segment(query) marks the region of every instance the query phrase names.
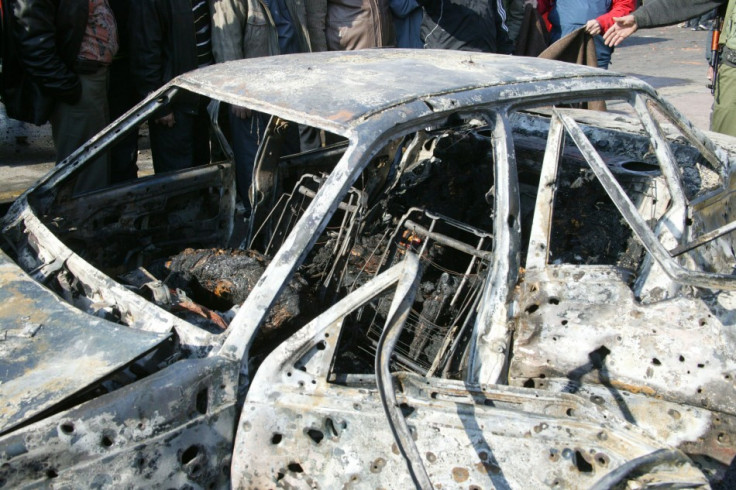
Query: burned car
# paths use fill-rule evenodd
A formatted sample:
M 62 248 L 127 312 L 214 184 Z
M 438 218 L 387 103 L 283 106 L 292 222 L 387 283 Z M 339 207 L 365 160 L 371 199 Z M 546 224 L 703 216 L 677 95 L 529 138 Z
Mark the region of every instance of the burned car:
M 372 50 L 263 58 L 212 66 L 179 77 L 127 113 L 24 194 L 2 220 L 2 339 L 0 347 L 0 486 L 236 488 L 695 488 L 724 485 L 732 478 L 736 445 L 736 288 L 732 210 L 736 140 L 701 133 L 643 82 L 616 73 L 545 60 L 447 51 Z M 75 179 L 88 165 L 167 104 L 193 94 L 210 99 L 214 133 L 224 149 L 209 165 L 149 176 L 82 194 L 74 193 Z M 253 207 L 248 217 L 237 204 L 233 158 L 221 116 L 229 103 L 271 115 L 257 155 L 250 195 Z M 320 131 L 320 148 L 294 152 L 290 143 L 301 126 Z M 607 113 L 586 108 L 604 100 Z

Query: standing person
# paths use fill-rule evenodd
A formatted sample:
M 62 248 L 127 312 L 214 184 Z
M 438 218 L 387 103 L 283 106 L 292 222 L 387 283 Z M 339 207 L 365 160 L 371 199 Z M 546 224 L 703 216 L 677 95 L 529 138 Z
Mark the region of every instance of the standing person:
M 513 50 L 513 44 L 508 35 L 508 28 L 505 23 L 506 15 L 503 5 L 502 0 L 417 0 L 424 10 L 421 33 L 425 48 L 436 49 L 451 49 L 495 53 L 510 54 Z
M 598 68 L 607 69 L 610 63 L 613 48 L 605 44 L 602 35 L 615 23 L 612 18 L 628 14 L 635 9 L 635 0 L 538 0 L 538 7 L 540 14 L 550 13 L 548 19 L 552 26 L 550 33 L 551 43 L 582 27 L 594 38 L 596 49 Z
M 736 136 L 736 0 L 647 0 L 646 4 L 631 14 L 614 19 L 615 23 L 604 35 L 605 42 L 610 46 L 615 46 L 632 34 L 639 28 L 654 27 L 674 24 L 705 13 L 712 9 L 727 6 L 724 18 L 724 27 L 719 40 L 722 53 L 715 82 L 714 103 L 711 118 L 711 130 L 729 135 Z
M 326 36 L 328 49 L 332 51 L 343 50 L 353 50 L 369 48 L 391 46 L 395 45 L 395 36 L 389 4 L 389 0 L 327 0 Z
M 7 49 L 11 43 L 6 43 L 4 35 L 8 29 L 6 22 L 9 27 L 9 14 L 5 14 L 5 9 L 2 0 L 0 0 L 0 104 L 4 101 L 5 95 L 3 75 L 3 71 L 10 72 L 9 66 L 3 67 L 3 59 L 8 57 Z M 28 146 L 28 140 L 26 126 L 25 122 L 8 117 L 4 105 L 0 105 L 0 118 L 6 118 L 8 125 L 8 130 L 15 135 L 15 139 L 16 145 L 23 146 Z M 15 69 L 19 69 L 16 65 Z
M 212 0 L 213 50 L 215 61 L 220 62 L 256 57 L 326 50 L 325 26 L 326 0 Z M 256 154 L 268 122 L 267 115 L 231 105 L 229 117 L 235 163 L 238 193 L 245 208 L 246 214 L 250 212 L 250 202 L 248 195 Z M 300 147 L 304 150 L 320 146 L 319 133 L 312 128 L 300 128 Z
M 154 91 L 178 75 L 214 63 L 211 48 L 211 21 L 208 0 L 132 0 L 130 4 L 130 16 L 129 21 L 131 74 L 140 96 L 145 96 Z M 177 98 L 159 114 L 149 121 L 149 128 L 154 169 L 156 173 L 189 168 L 209 163 L 210 156 L 209 141 L 209 123 L 206 107 L 206 99 L 198 96 Z
M 389 0 L 389 4 L 393 18 L 394 25 L 396 36 L 396 46 L 400 48 L 422 48 L 423 44 L 420 35 L 420 29 L 422 20 L 423 12 L 416 0 Z
M 130 63 L 129 32 L 128 23 L 131 0 L 109 0 L 110 6 L 115 16 L 118 28 L 119 40 L 119 49 L 110 66 L 108 93 L 108 100 L 111 120 L 115 120 L 136 104 L 140 99 L 131 76 Z M 137 169 L 138 132 L 134 130 L 110 149 L 110 179 L 112 184 L 128 181 L 137 178 L 138 167 Z
M 504 0 L 503 3 L 504 9 L 507 15 L 506 20 L 506 24 L 508 28 L 508 34 L 511 41 L 515 45 L 520 31 L 524 16 L 525 4 L 525 0 Z
M 39 0 L 7 0 L 5 11 L 10 15 L 11 34 L 16 60 L 4 60 L 4 68 L 18 68 L 4 74 L 3 86 L 9 116 L 42 125 L 48 118 L 51 123 L 57 163 L 63 160 L 104 127 L 109 121 L 107 98 L 108 68 L 118 48 L 117 29 L 113 14 L 106 0 L 61 0 L 54 2 Z M 109 159 L 105 156 L 98 158 L 77 180 L 73 193 L 83 192 L 106 186 L 109 178 Z
M 5 46 L 4 37 L 6 17 L 2 0 L 0 0 L 0 89 L 3 85 L 2 80 L 2 62 L 5 55 Z M 2 99 L 2 91 L 0 91 L 0 102 Z

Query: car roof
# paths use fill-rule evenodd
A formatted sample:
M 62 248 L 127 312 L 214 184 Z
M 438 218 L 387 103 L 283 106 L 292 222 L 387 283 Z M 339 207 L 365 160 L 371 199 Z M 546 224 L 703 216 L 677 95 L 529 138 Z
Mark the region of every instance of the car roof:
M 549 83 L 556 81 L 568 81 L 631 79 L 616 73 L 584 66 L 537 58 L 446 50 L 371 49 L 366 50 L 285 55 L 248 59 L 213 65 L 181 75 L 174 83 L 231 103 L 237 103 L 291 119 L 313 122 L 346 129 L 372 114 L 416 100 L 492 87 L 505 87 L 533 82 L 545 93 L 550 91 L 569 92 L 570 85 Z

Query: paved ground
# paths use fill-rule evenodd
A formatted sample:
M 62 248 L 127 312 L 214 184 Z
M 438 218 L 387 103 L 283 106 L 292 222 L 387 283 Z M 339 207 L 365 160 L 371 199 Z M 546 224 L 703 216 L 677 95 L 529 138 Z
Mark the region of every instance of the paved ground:
M 674 26 L 664 28 L 641 30 L 618 47 L 613 55 L 611 69 L 638 77 L 649 83 L 691 121 L 697 126 L 703 129 L 708 129 L 712 100 L 710 89 L 706 88 L 708 66 L 705 57 L 706 45 L 710 43 L 711 33 L 706 31 L 695 31 Z
M 7 119 L 4 108 L 0 103 L 0 176 L 0 203 L 6 202 L 13 199 L 31 183 L 52 168 L 54 159 L 54 152 L 50 129 L 48 125 L 40 127 Z
M 704 55 L 706 43 L 710 41 L 710 33 L 674 27 L 639 31 L 615 51 L 611 69 L 639 77 L 652 85 L 699 128 L 707 129 L 712 99 L 710 92 L 706 87 L 707 66 Z M 0 204 L 10 202 L 29 185 L 53 167 L 54 155 L 50 127 L 46 125 L 41 127 L 9 121 L 0 105 Z

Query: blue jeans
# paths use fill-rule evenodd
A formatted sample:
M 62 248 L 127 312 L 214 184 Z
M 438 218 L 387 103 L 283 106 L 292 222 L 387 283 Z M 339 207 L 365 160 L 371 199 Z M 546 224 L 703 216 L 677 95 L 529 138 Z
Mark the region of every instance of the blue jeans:
M 245 208 L 247 214 L 252 210 L 248 192 L 252 182 L 253 171 L 256 154 L 264 136 L 269 118 L 267 114 L 253 111 L 249 117 L 243 118 L 237 117 L 232 112 L 228 113 L 231 133 L 231 144 L 235 160 L 236 182 L 238 194 Z

